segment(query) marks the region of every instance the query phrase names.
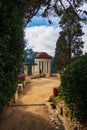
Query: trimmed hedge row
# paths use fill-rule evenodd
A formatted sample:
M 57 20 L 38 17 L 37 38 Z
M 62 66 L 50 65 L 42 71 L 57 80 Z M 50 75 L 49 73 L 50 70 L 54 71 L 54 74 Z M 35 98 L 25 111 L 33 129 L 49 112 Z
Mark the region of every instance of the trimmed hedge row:
M 85 56 L 82 56 L 73 62 L 68 66 L 64 72 L 61 77 L 61 81 L 60 90 L 59 88 L 61 95 L 62 93 L 63 98 L 65 102 L 69 107 L 73 116 L 77 117 L 79 119 L 86 117 L 87 117 L 87 55 L 83 55 Z
M 24 23 L 23 18 L 20 17 L 20 8 L 21 8 L 17 1 L 5 0 L 0 2 L 0 36 L 0 111 L 2 111 L 4 107 L 5 107 L 12 97 L 16 89 L 16 88 L 18 81 L 18 74 L 20 70 L 20 64 L 22 64 L 23 55 L 24 49 L 24 40 L 23 38 L 24 34 L 23 30 L 24 26 Z

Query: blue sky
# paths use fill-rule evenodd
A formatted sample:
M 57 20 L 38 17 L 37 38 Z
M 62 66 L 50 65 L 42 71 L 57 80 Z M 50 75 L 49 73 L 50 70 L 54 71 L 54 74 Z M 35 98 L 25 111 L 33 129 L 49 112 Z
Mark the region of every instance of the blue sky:
M 25 38 L 27 42 L 27 48 L 33 48 L 34 51 L 38 51 L 39 52 L 44 51 L 51 55 L 54 55 L 56 44 L 57 38 L 58 40 L 60 30 L 61 30 L 58 24 L 59 20 L 59 18 L 52 18 L 52 20 L 53 24 L 49 24 L 48 19 L 44 18 L 43 18 L 40 16 L 34 16 L 31 21 L 32 22 L 28 23 L 25 29 Z M 84 48 L 84 52 L 87 52 L 87 28 L 86 30 L 87 26 L 87 25 L 84 24 L 83 26 L 83 30 L 85 33 L 85 35 L 83 37 L 84 43 L 85 41 Z M 85 5 L 81 8 L 86 8 L 87 10 L 87 5 Z
M 31 21 L 31 22 L 27 24 L 27 27 L 40 26 L 50 26 L 50 24 L 48 22 L 47 18 L 43 18 L 40 16 L 34 16 Z

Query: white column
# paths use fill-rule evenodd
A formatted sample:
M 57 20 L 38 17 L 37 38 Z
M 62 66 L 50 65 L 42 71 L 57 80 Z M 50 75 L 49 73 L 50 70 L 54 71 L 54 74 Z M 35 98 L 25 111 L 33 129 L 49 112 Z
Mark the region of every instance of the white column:
M 43 73 L 43 68 L 42 67 L 43 61 L 41 61 L 41 73 Z
M 37 76 L 38 69 L 38 62 L 36 60 L 35 62 L 37 65 L 35 67 L 35 73 Z
M 41 68 L 43 74 L 43 61 L 41 61 Z
M 50 77 L 51 74 L 51 63 L 49 59 L 48 66 L 48 71 Z
M 37 64 L 35 68 L 35 72 L 38 76 L 39 74 L 39 60 L 37 60 L 36 63 Z
M 49 62 L 47 60 L 47 75 L 49 72 Z
M 41 74 L 42 72 L 42 60 L 41 62 Z
M 46 64 L 44 60 L 43 63 L 43 73 L 46 74 Z
M 45 75 L 45 61 L 43 61 L 43 72 Z
M 47 65 L 45 60 L 45 75 L 47 72 Z
M 40 61 L 38 59 L 38 75 L 39 73 L 40 65 Z
M 40 75 L 40 60 L 39 62 L 39 66 L 38 69 L 39 67 L 38 71 Z
M 24 65 L 24 71 L 25 75 L 28 75 L 28 65 Z
M 36 66 L 32 65 L 32 73 L 34 76 L 35 72 L 35 67 Z

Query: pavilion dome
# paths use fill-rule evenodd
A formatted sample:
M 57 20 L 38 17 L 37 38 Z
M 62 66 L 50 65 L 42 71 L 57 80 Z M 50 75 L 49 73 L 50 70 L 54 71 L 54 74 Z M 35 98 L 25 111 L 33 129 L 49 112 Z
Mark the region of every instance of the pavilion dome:
M 41 52 L 37 54 L 35 58 L 36 59 L 51 59 L 51 57 L 45 52 Z

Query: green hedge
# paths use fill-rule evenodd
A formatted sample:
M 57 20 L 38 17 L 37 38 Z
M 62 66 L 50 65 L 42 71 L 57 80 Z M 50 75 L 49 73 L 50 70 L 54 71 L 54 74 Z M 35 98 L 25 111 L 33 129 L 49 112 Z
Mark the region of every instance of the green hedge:
M 18 80 L 18 74 L 20 70 L 20 64 L 22 64 L 23 55 L 24 49 L 24 40 L 23 38 L 24 34 L 23 30 L 24 26 L 23 18 L 20 17 L 20 4 L 15 0 L 16 1 L 9 0 L 5 0 L 0 2 L 0 36 L 0 111 L 2 111 L 4 107 L 5 107 L 12 97 L 16 89 Z
M 78 118 L 81 119 L 82 117 L 84 117 L 82 118 L 87 117 L 87 55 L 83 55 L 85 56 L 82 56 L 70 64 L 64 72 L 61 77 L 61 83 L 60 87 L 61 93 L 65 102 L 69 107 L 71 111 L 72 115 L 73 115 Z

